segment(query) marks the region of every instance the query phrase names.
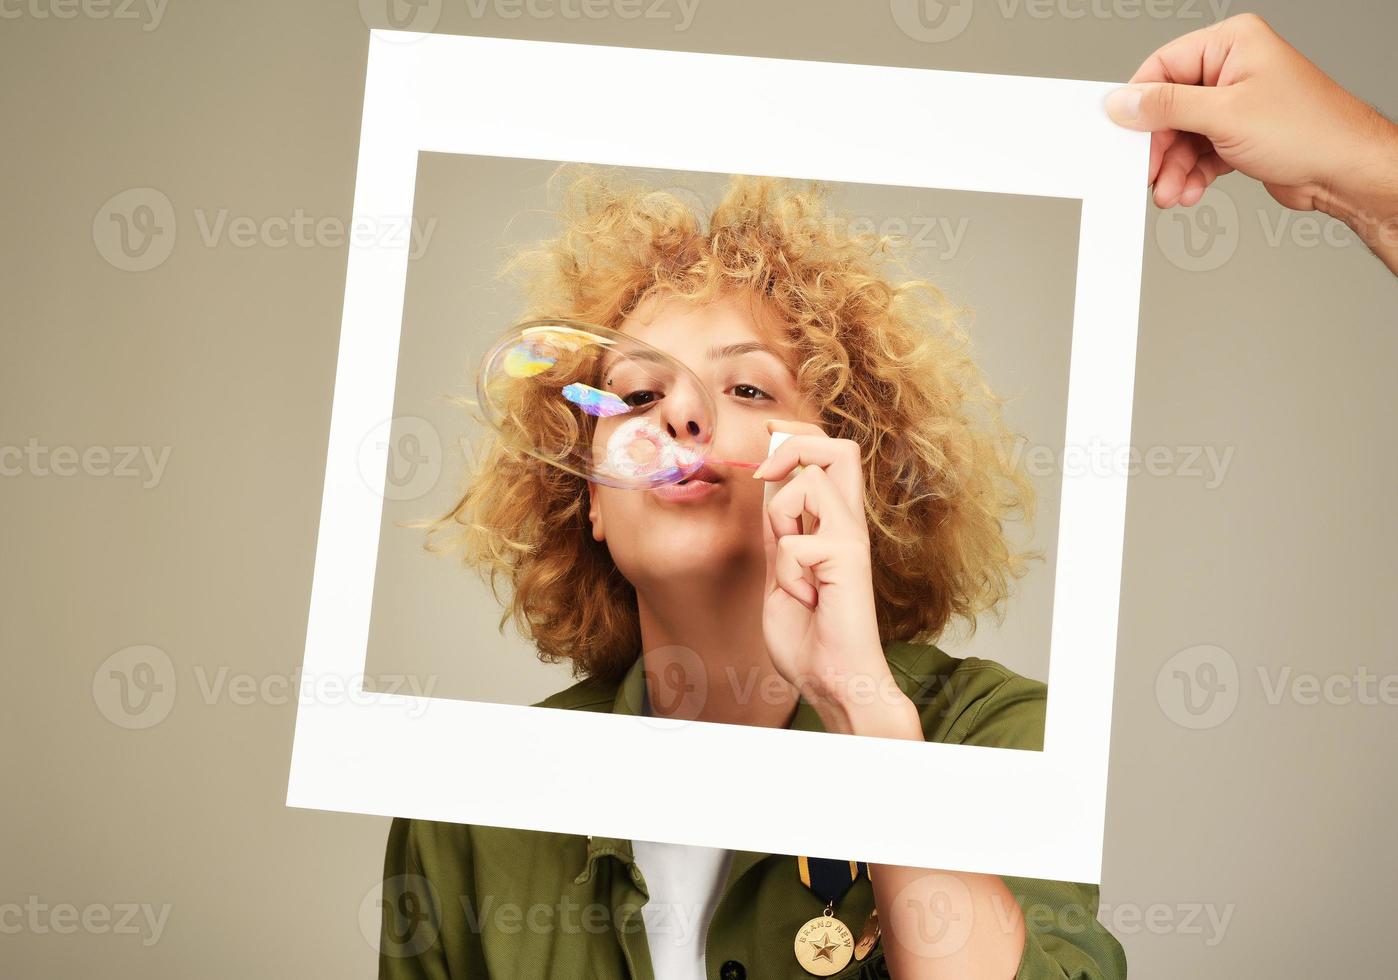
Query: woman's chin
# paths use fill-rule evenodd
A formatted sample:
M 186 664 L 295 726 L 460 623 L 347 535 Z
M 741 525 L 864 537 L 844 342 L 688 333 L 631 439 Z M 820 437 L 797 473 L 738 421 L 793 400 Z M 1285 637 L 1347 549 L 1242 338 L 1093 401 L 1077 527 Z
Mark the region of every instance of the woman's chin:
M 700 533 L 703 529 L 687 529 L 657 535 L 661 553 L 648 554 L 640 564 L 644 566 L 646 577 L 659 582 L 686 580 L 730 579 L 750 565 L 758 571 L 762 570 L 763 555 L 760 549 L 753 551 L 750 544 L 733 535 L 718 539 L 710 527 L 707 534 Z

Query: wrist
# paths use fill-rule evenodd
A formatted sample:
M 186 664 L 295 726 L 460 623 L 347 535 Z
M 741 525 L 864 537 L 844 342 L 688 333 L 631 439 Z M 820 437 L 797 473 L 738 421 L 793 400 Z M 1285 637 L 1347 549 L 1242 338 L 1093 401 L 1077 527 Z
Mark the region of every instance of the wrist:
M 898 688 L 890 673 L 883 682 L 868 686 L 851 684 L 837 692 L 826 694 L 814 704 L 827 732 L 925 741 L 918 707 Z
M 1398 127 L 1371 109 L 1373 125 L 1361 135 L 1357 154 L 1315 194 L 1316 208 L 1348 225 L 1364 243 L 1392 265 L 1389 256 L 1398 250 Z

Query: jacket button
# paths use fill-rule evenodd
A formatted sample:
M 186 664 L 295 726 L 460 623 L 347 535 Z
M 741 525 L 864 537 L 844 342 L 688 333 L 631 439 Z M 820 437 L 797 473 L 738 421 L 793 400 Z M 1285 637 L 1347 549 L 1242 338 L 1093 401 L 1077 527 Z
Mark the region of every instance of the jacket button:
M 736 960 L 728 960 L 723 963 L 720 968 L 719 973 L 720 980 L 745 980 L 746 974 L 746 970 L 743 964 Z

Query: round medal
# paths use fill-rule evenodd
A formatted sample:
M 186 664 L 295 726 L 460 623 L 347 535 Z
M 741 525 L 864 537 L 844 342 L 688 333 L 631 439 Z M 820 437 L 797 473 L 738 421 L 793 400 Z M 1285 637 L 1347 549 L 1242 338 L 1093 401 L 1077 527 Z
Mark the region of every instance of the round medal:
M 854 940 L 851 932 L 840 920 L 831 915 L 823 914 L 807 921 L 796 934 L 794 945 L 795 956 L 803 969 L 814 976 L 830 976 L 840 971 L 849 963 L 853 953 Z

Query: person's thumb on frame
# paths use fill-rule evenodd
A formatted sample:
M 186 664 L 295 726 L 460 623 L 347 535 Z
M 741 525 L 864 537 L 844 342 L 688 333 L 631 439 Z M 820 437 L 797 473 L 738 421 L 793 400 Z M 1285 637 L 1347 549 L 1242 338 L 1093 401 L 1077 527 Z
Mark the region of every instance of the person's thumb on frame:
M 1108 94 L 1105 105 L 1109 117 L 1119 125 L 1132 130 L 1153 132 L 1172 129 L 1212 136 L 1218 124 L 1218 103 L 1222 94 L 1218 88 L 1204 86 L 1162 83 L 1134 83 L 1115 90 Z

